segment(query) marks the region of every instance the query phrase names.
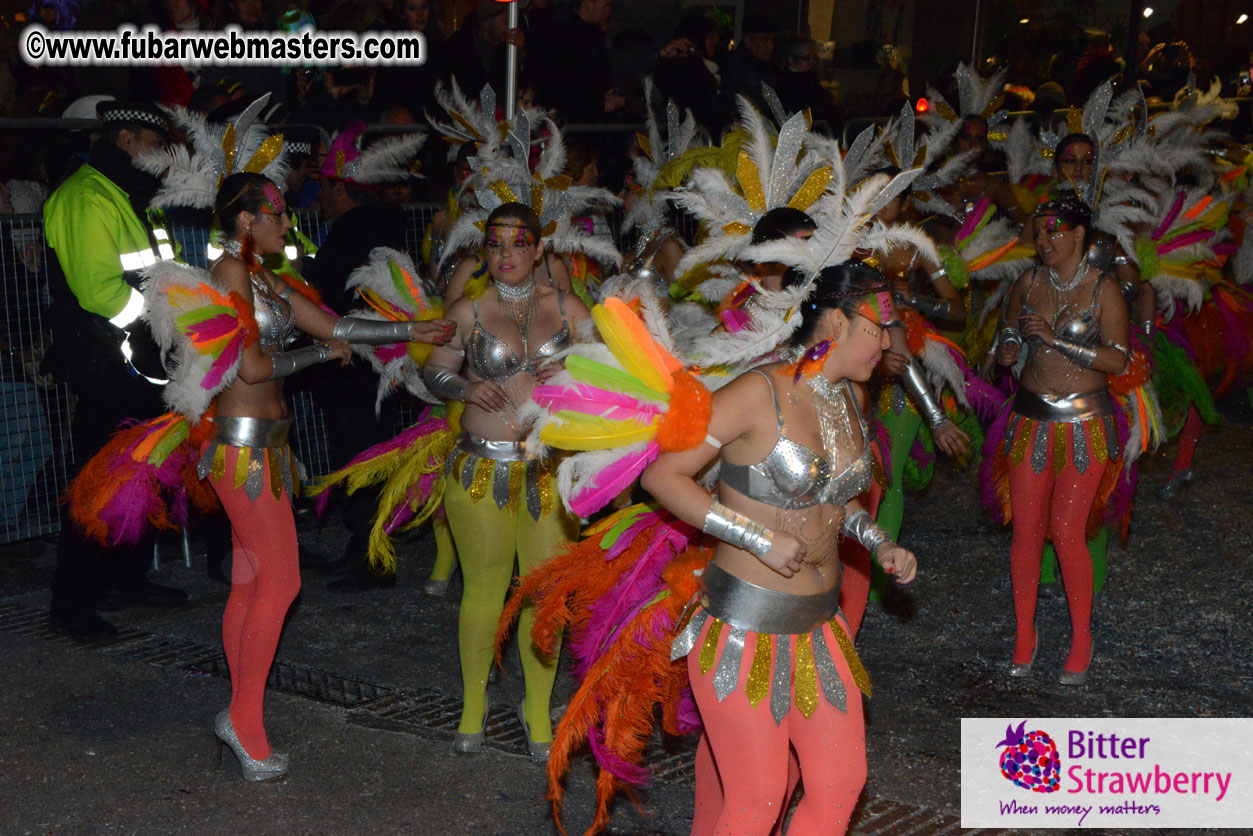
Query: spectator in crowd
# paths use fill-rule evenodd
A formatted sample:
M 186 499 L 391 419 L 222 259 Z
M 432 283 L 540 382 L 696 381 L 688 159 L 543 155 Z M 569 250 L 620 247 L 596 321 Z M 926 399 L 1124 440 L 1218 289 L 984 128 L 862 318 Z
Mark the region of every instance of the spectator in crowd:
M 367 262 L 371 249 L 383 246 L 405 251 L 405 215 L 399 204 L 379 202 L 377 189 L 358 183 L 336 166 L 337 157 L 346 162 L 358 156 L 353 142 L 365 125 L 350 127 L 333 142 L 320 172 L 321 188 L 318 203 L 322 219 L 329 224 L 330 230 L 305 278 L 320 291 L 324 302 L 340 315 L 357 306 L 358 296 L 345 287 L 350 272 Z M 391 438 L 398 418 L 399 398 L 386 399 L 377 418 L 375 410 L 377 379 L 368 366 L 323 364 L 306 373 L 306 384 L 325 415 L 331 468 L 338 469 L 367 447 Z M 394 578 L 382 578 L 370 571 L 366 554 L 372 518 L 378 507 L 378 489 L 362 489 L 340 499 L 345 525 L 351 536 L 338 566 L 346 573 L 327 585 L 332 592 L 352 592 L 393 584 Z
M 777 91 L 785 110 L 790 114 L 809 108 L 816 129 L 830 136 L 838 136 L 843 123 L 843 119 L 830 94 L 820 81 L 818 47 L 812 39 L 794 39 L 785 49 L 783 71 L 779 74 Z
M 275 65 L 250 65 L 239 63 L 233 63 L 227 66 L 205 67 L 199 86 L 218 83 L 228 78 L 241 85 L 250 101 L 269 91 L 272 95 L 272 104 L 283 103 L 286 90 L 286 79 L 282 68 Z M 227 7 L 228 12 L 224 24 L 235 25 L 246 31 L 266 31 L 278 29 L 276 18 L 267 0 L 229 0 Z
M 427 60 L 420 66 L 383 65 L 376 68 L 376 77 L 374 102 L 381 108 L 400 106 L 408 109 L 420 118 L 426 112 L 439 112 L 434 96 L 435 80 L 440 77 L 443 51 L 442 36 L 432 15 L 432 0 L 398 0 L 398 6 L 388 28 L 398 32 L 420 32 L 426 40 Z
M 169 126 L 164 113 L 153 103 L 105 101 L 97 106 L 105 126 L 87 162 L 50 196 L 44 207 L 45 235 L 55 255 L 48 267 L 54 302 L 54 348 L 44 366 L 60 380 L 68 381 L 78 400 L 71 428 L 75 458 L 80 465 L 101 448 L 122 419 L 150 419 L 163 411 L 159 387 L 133 372 L 123 351 L 129 342 L 128 330 L 137 328 L 142 307 L 139 268 L 174 254 L 171 248 L 158 246 L 146 209 L 160 182 L 131 164 L 134 158 L 169 142 Z M 176 606 L 186 602 L 186 593 L 150 582 L 145 575 L 153 554 L 152 538 L 133 548 L 105 548 L 71 525 L 64 526 L 57 544 L 57 568 L 52 580 L 51 625 L 78 637 L 95 637 L 116 632 L 116 628 L 96 612 L 106 591 L 113 606 L 149 605 Z
M 680 25 L 673 40 L 660 50 L 654 74 L 654 81 L 662 99 L 673 99 L 680 108 L 690 110 L 700 124 L 712 135 L 716 135 L 721 125 L 718 118 L 717 105 L 719 88 L 718 65 L 712 61 L 718 42 L 718 34 L 715 22 L 706 16 L 687 17 Z
M 746 14 L 743 24 L 743 38 L 731 54 L 723 70 L 721 108 L 724 122 L 734 121 L 737 113 L 736 97 L 743 95 L 764 113 L 769 113 L 762 91 L 763 83 L 775 87 L 777 82 L 773 66 L 775 46 L 775 26 L 761 14 Z
M 485 84 L 490 83 L 497 92 L 504 93 L 506 77 L 506 47 L 511 44 L 521 49 L 526 43 L 521 30 L 512 30 L 508 28 L 507 4 L 489 0 L 479 0 L 476 13 L 467 17 L 462 25 L 448 40 L 444 52 L 445 59 L 438 76 L 447 86 L 454 77 L 462 91 L 473 98 Z
M 611 0 L 574 0 L 569 7 L 556 13 L 552 23 L 527 55 L 527 70 L 542 105 L 557 110 L 566 123 L 597 123 L 613 117 L 624 109 L 626 98 L 614 87 L 612 63 L 605 42 L 605 34 L 613 9 Z

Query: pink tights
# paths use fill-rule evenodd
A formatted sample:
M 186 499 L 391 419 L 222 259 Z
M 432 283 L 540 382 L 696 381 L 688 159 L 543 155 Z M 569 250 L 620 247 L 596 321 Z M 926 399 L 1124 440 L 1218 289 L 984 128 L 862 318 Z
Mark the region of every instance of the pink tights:
M 1009 480 L 1013 527 L 1010 565 L 1016 621 L 1016 637 L 1013 662 L 1026 663 L 1031 660 L 1036 642 L 1034 623 L 1043 549 L 1046 536 L 1054 543 L 1065 589 L 1072 628 L 1071 648 L 1063 668 L 1073 671 L 1086 670 L 1091 656 L 1091 616 L 1093 596 L 1093 568 L 1085 536 L 1087 519 L 1107 464 L 1093 461 L 1081 475 L 1070 460 L 1059 474 L 1054 475 L 1051 454 L 1041 474 L 1034 473 L 1030 454 L 1010 470 Z M 1054 423 L 1049 426 L 1049 449 L 1051 453 L 1053 433 L 1066 425 Z
M 756 635 L 748 633 L 746 655 L 735 691 L 719 703 L 714 692 L 713 677 L 717 667 L 702 675 L 698 661 L 708 623 L 688 659 L 690 681 L 705 729 L 697 753 L 696 812 L 691 836 L 766 836 L 777 832 L 794 779 L 789 775 L 797 766 L 805 789 L 788 828 L 789 836 L 838 836 L 844 834 L 867 776 L 861 695 L 827 625 L 823 629 L 846 692 L 847 712 L 836 709 L 820 695 L 815 711 L 807 719 L 794 704 L 777 726 L 766 699 L 753 708 L 744 693 Z M 729 630 L 724 628 L 720 644 L 724 644 Z
M 238 739 L 251 757 L 265 760 L 271 753 L 263 722 L 263 701 L 267 677 L 273 662 L 286 614 L 300 588 L 296 530 L 290 500 L 285 491 L 276 499 L 270 488 L 269 463 L 265 465 L 262 492 L 255 501 L 248 498 L 243 487 L 233 488 L 233 477 L 241 448 L 226 447 L 225 477 L 211 482 L 231 522 L 233 544 L 232 585 L 223 620 L 223 643 L 232 683 L 230 718 Z

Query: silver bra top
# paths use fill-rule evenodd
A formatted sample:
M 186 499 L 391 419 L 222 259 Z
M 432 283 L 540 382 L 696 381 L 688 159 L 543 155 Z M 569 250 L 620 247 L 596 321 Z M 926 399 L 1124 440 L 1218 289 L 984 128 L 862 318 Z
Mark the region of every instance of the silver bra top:
M 1106 279 L 1102 276 L 1097 279 L 1087 306 L 1073 315 L 1064 322 L 1054 325 L 1055 336 L 1088 347 L 1095 347 L 1101 345 L 1100 320 L 1100 307 L 1098 303 L 1098 296 L 1102 283 Z M 1035 308 L 1028 302 L 1024 302 L 1020 314 L 1035 314 Z M 1033 288 L 1039 267 L 1032 280 Z
M 250 278 L 253 286 L 254 306 L 254 314 L 259 334 L 259 343 L 263 350 L 272 351 L 281 351 L 294 336 L 296 330 L 292 308 L 286 299 L 273 294 L 268 285 L 262 280 L 254 276 Z
M 867 489 L 872 479 L 873 462 L 869 445 L 866 424 L 846 381 L 839 386 L 856 413 L 864 443 L 861 455 L 840 474 L 832 475 L 830 463 L 817 452 L 786 437 L 786 430 L 777 394 L 768 374 L 753 369 L 767 379 L 771 387 L 778 427 L 778 438 L 774 447 L 760 462 L 752 465 L 734 464 L 723 460 L 719 478 L 723 483 L 750 498 L 774 507 L 791 510 L 807 508 L 820 504 L 841 506 Z
M 538 365 L 571 345 L 573 341 L 571 332 L 564 313 L 564 291 L 558 290 L 559 307 L 562 319 L 562 328 L 556 335 L 544 343 L 528 359 L 520 360 L 510 345 L 486 330 L 480 322 L 477 302 L 473 302 L 474 327 L 469 340 L 466 353 L 470 371 L 480 378 L 496 382 L 505 380 L 520 372 L 534 373 Z

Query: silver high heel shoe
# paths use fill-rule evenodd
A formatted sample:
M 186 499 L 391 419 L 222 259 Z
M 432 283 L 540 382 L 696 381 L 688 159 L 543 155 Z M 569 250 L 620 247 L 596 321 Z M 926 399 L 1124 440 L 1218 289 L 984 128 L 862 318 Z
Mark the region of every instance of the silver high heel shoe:
M 474 754 L 482 751 L 487 720 L 490 709 L 490 698 L 486 700 L 482 725 L 479 731 L 474 733 L 463 733 L 459 731 L 455 733 L 453 747 L 454 753 L 465 754 Z
M 519 703 L 517 711 L 519 720 L 526 737 L 528 755 L 533 762 L 540 763 L 545 763 L 549 760 L 552 744 L 551 742 L 538 742 L 533 740 L 531 736 L 529 726 L 524 713 L 525 701 Z
M 1157 492 L 1157 497 L 1163 501 L 1170 501 L 1180 494 L 1183 490 L 1195 480 L 1195 474 L 1192 468 L 1188 468 L 1182 471 L 1177 471 L 1173 473 Z
M 1035 632 L 1035 642 L 1029 663 L 1016 663 L 1011 660 L 1008 671 L 1009 676 L 1015 678 L 1023 678 L 1030 675 L 1040 644 L 1038 629 Z
M 1093 642 L 1089 658 L 1088 664 L 1082 671 L 1071 671 L 1064 668 L 1059 672 L 1058 681 L 1060 684 L 1068 686 L 1080 686 L 1085 685 L 1088 677 L 1088 673 L 1095 653 L 1095 643 Z
M 230 718 L 229 707 L 218 714 L 215 719 L 214 730 L 218 743 L 219 769 L 221 764 L 222 747 L 229 747 L 238 760 L 245 780 L 255 782 L 278 780 L 286 776 L 288 771 L 288 756 L 284 753 L 272 752 L 270 756 L 262 761 L 249 756 L 237 737 Z

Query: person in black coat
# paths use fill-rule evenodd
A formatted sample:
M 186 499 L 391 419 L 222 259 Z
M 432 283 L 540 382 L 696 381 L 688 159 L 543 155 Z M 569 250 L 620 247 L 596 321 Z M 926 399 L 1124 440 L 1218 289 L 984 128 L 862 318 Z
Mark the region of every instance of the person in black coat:
M 555 109 L 566 123 L 600 123 L 616 117 L 627 102 L 614 85 L 612 64 L 605 43 L 605 31 L 612 12 L 612 0 L 574 0 L 569 7 L 554 14 L 551 24 L 537 35 L 527 56 L 526 72 L 535 87 L 538 101 L 542 106 Z

